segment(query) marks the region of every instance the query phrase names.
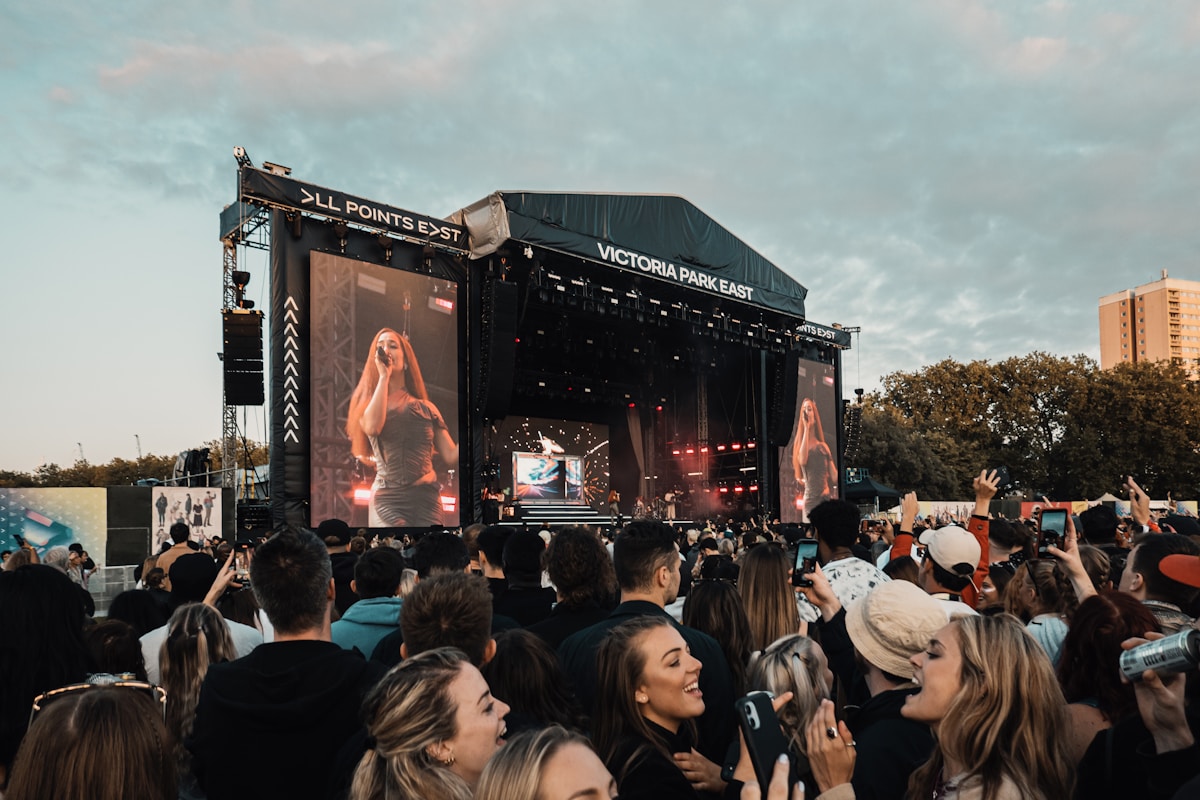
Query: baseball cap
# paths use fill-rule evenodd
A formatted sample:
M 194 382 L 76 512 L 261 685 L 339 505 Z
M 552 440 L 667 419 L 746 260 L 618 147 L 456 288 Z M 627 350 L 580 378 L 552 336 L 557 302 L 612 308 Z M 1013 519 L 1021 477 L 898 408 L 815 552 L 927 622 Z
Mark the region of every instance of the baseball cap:
M 170 565 L 169 574 L 172 600 L 177 603 L 182 602 L 203 600 L 214 582 L 219 570 L 213 558 L 203 553 L 189 553 L 178 558 Z
M 1166 556 L 1160 561 L 1158 566 L 1161 573 L 1172 580 L 1193 587 L 1200 588 L 1200 556 L 1185 554 L 1173 554 Z
M 328 519 L 320 523 L 316 530 L 316 535 L 323 540 L 330 538 L 335 538 L 341 544 L 348 544 L 353 535 L 351 530 L 347 523 L 337 518 Z
M 973 535 L 959 526 L 951 525 L 933 530 L 928 530 L 921 534 L 919 541 L 928 547 L 928 554 L 938 566 L 953 574 L 966 577 L 973 574 L 981 558 L 981 546 Z

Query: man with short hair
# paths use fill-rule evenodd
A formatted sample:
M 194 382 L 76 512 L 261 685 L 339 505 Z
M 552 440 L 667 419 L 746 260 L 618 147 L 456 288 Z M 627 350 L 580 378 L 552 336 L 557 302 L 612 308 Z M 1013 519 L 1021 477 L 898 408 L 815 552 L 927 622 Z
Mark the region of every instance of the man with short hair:
M 851 548 L 857 540 L 859 528 L 859 512 L 856 506 L 844 500 L 832 499 L 821 503 L 810 512 L 809 518 L 818 538 L 818 559 L 825 575 L 842 605 L 848 606 L 865 595 L 879 584 L 889 582 L 890 578 L 873 564 L 855 556 Z M 809 606 L 804 615 L 810 622 L 816 619 L 816 610 Z
M 343 650 L 331 641 L 331 619 L 335 590 L 328 551 L 322 540 L 307 530 L 290 529 L 277 534 L 258 547 L 249 569 L 254 593 L 275 630 L 274 641 L 233 662 L 211 665 L 201 688 L 193 731 L 184 744 L 193 756 L 193 771 L 208 799 L 256 797 L 319 798 L 328 796 L 327 778 L 338 750 L 362 728 L 359 712 L 363 698 L 385 672 L 381 666 L 367 661 L 357 652 Z M 254 757 L 230 758 L 230 743 L 252 743 Z
M 559 648 L 558 654 L 565 673 L 573 678 L 580 701 L 588 711 L 607 699 L 595 697 L 597 679 L 596 652 L 610 630 L 625 621 L 642 616 L 660 616 L 670 620 L 686 641 L 692 655 L 703 664 L 699 679 L 705 702 L 705 710 L 698 721 L 699 737 L 698 750 L 712 762 L 722 763 L 727 746 L 734 735 L 732 711 L 733 706 L 732 677 L 723 652 L 712 636 L 677 623 L 664 609 L 675 600 L 680 580 L 680 557 L 673 529 L 658 521 L 644 519 L 630 522 L 614 541 L 614 567 L 621 594 L 621 602 L 606 619 L 567 638 Z
M 342 617 L 331 625 L 332 641 L 347 650 L 356 649 L 365 656 L 369 656 L 382 638 L 398 629 L 403 601 L 398 595 L 405 564 L 399 552 L 391 548 L 375 548 L 366 551 L 355 563 L 355 577 L 350 587 L 360 599 L 350 607 Z
M 492 599 L 495 612 L 515 619 L 520 626 L 526 627 L 546 619 L 550 614 L 556 598 L 554 588 L 542 586 L 542 558 L 546 545 L 539 534 L 527 531 L 518 531 L 508 538 L 503 551 L 503 565 L 507 589 L 503 594 Z
M 176 522 L 170 526 L 169 535 L 170 539 L 173 543 L 171 547 L 159 555 L 156 563 L 157 567 L 163 569 L 165 576 L 163 588 L 171 592 L 170 572 L 172 564 L 180 557 L 194 552 L 189 543 L 190 530 L 187 524 L 182 522 Z
M 492 636 L 492 601 L 483 578 L 461 572 L 442 572 L 419 581 L 405 602 L 400 615 L 400 625 L 404 639 L 400 646 L 401 657 L 406 659 L 436 647 L 451 646 L 463 650 L 474 665 L 480 668 L 495 655 L 496 644 Z
M 1200 556 L 1200 546 L 1184 535 L 1164 533 L 1143 533 L 1136 538 L 1120 580 L 1119 589 L 1142 601 L 1153 614 L 1166 634 L 1175 633 L 1192 623 L 1193 618 L 1182 609 L 1192 607 L 1200 590 L 1171 578 L 1161 570 L 1160 565 L 1163 560 L 1173 555 Z
M 334 518 L 322 521 L 316 530 L 316 535 L 324 541 L 329 554 L 335 586 L 335 606 L 339 615 L 344 615 L 348 609 L 359 599 L 351 587 L 354 577 L 354 568 L 359 556 L 350 550 L 350 544 L 353 534 L 348 524 L 342 520 Z
M 417 588 L 430 579 L 441 574 L 462 574 L 468 572 L 470 563 L 466 545 L 459 536 L 449 532 L 439 531 L 430 533 L 420 539 L 414 548 L 413 565 L 417 573 Z M 371 655 L 371 659 L 387 667 L 395 666 L 403 658 L 405 637 L 403 608 L 413 603 L 415 588 L 402 607 L 400 628 L 381 638 Z M 496 614 L 489 608 L 489 623 L 492 632 L 520 627 L 509 617 Z
M 928 594 L 942 603 L 948 621 L 958 616 L 978 614 L 976 610 L 962 601 L 962 593 L 970 583 L 981 557 L 981 547 L 975 536 L 959 526 L 950 525 L 937 529 L 927 530 L 921 534 L 919 542 L 927 547 L 926 556 L 921 564 L 918 577 L 918 585 Z
M 487 579 L 490 590 L 494 598 L 502 597 L 508 586 L 503 566 L 503 554 L 506 543 L 512 532 L 509 528 L 497 525 L 488 527 L 480 532 L 477 540 L 479 555 L 479 564 L 483 577 Z

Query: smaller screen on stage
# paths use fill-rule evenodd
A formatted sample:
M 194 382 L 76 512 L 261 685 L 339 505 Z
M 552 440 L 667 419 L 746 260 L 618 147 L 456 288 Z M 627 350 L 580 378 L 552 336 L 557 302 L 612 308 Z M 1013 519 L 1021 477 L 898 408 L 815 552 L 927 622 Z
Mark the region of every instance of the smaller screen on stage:
M 310 288 L 309 375 L 311 524 L 335 517 L 355 527 L 418 527 L 459 525 L 459 360 L 457 284 L 451 281 L 315 251 L 311 255 Z
M 523 501 L 534 502 L 539 501 L 577 503 L 583 503 L 581 477 L 583 469 L 583 460 L 580 456 L 550 455 L 513 452 L 514 495 Z
M 837 419 L 836 374 L 833 365 L 801 359 L 798 363 L 798 372 L 795 423 L 789 443 L 780 452 L 780 491 L 781 521 L 786 522 L 807 522 L 809 512 L 823 501 L 840 496 L 837 458 L 840 430 Z
M 600 506 L 609 484 L 609 446 L 607 426 L 593 423 L 535 418 L 508 417 L 498 423 L 492 451 L 500 469 L 496 489 L 523 503 L 561 503 Z

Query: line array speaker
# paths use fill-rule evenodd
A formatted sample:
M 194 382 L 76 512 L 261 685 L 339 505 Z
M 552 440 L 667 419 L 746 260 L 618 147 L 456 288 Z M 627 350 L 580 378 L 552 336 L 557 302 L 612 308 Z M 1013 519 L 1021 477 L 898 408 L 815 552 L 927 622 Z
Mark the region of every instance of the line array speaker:
M 227 405 L 263 405 L 265 401 L 263 366 L 263 312 L 237 309 L 222 310 L 223 324 L 223 372 L 225 401 Z
M 792 435 L 795 423 L 798 385 L 799 353 L 795 350 L 789 350 L 781 365 L 777 362 L 777 370 L 775 375 L 770 424 L 768 428 L 769 444 L 776 446 L 786 446 Z
M 515 343 L 519 294 L 516 284 L 493 279 L 485 289 L 482 308 L 483 334 L 480 404 L 483 416 L 490 419 L 497 419 L 506 416 L 510 404 L 515 366 Z

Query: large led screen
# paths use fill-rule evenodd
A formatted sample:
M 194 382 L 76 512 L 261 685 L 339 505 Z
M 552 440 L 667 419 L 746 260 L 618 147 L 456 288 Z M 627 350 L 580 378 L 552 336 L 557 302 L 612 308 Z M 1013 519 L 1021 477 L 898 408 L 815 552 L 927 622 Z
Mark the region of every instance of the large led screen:
M 785 522 L 807 522 L 809 512 L 824 500 L 839 496 L 837 406 L 835 371 L 833 365 L 800 359 L 798 363 L 798 372 L 795 423 L 790 441 L 780 452 L 780 476 L 781 520 Z
M 107 491 L 101 488 L 0 488 L 0 549 L 16 551 L 22 539 L 41 555 L 53 547 L 69 545 L 78 541 L 98 564 L 105 557 L 107 537 Z
M 310 315 L 311 523 L 336 516 L 356 527 L 420 527 L 459 524 L 459 314 L 456 282 L 314 251 L 311 256 Z
M 501 468 L 500 485 L 509 496 L 514 496 L 523 503 L 554 502 L 600 506 L 609 485 L 609 432 L 607 426 L 593 423 L 536 418 L 508 417 L 498 423 L 492 442 L 493 458 Z

